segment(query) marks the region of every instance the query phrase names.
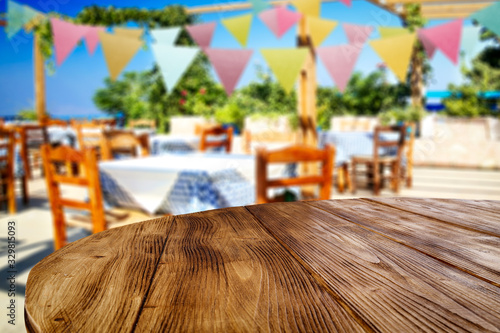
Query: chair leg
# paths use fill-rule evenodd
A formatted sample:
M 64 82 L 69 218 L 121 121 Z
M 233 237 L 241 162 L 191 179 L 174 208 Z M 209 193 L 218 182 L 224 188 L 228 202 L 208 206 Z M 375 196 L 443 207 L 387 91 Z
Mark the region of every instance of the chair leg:
M 13 178 L 12 181 L 7 184 L 7 188 L 2 191 L 3 193 L 7 192 L 8 204 L 8 208 L 9 214 L 15 214 L 16 212 L 16 206 L 15 187 L 15 182 Z
M 381 172 L 380 164 L 378 163 L 373 163 L 373 182 L 374 194 L 378 196 L 379 194 L 380 196 L 380 170 Z
M 355 194 L 356 192 L 356 166 L 357 164 L 355 160 L 352 161 L 352 165 L 351 180 L 352 184 L 351 188 L 352 194 Z
M 346 183 L 348 191 L 351 191 L 352 187 L 352 185 L 350 177 L 349 168 L 348 163 L 344 163 L 342 166 L 342 168 L 344 172 L 345 183 Z
M 393 188 L 394 192 L 399 193 L 400 174 L 400 167 L 398 163 L 397 162 L 393 162 L 391 167 L 392 169 L 392 174 Z
M 345 189 L 345 185 L 344 187 L 345 181 L 345 173 L 342 165 L 337 168 L 337 181 L 338 191 L 339 193 L 343 193 Z
M 28 204 L 29 204 L 28 184 L 28 179 L 27 175 L 24 175 L 21 179 L 22 194 L 23 200 L 23 204 L 27 205 Z

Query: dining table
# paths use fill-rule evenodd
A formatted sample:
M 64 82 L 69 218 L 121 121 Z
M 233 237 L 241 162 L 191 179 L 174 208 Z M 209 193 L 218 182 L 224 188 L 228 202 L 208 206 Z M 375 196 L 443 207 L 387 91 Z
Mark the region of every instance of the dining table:
M 400 197 L 291 202 L 241 206 L 176 216 L 168 216 L 104 231 L 71 243 L 40 261 L 30 272 L 26 285 L 25 324 L 28 332 L 118 332 L 219 332 L 242 331 L 325 332 L 498 332 L 500 328 L 500 201 L 404 198 Z

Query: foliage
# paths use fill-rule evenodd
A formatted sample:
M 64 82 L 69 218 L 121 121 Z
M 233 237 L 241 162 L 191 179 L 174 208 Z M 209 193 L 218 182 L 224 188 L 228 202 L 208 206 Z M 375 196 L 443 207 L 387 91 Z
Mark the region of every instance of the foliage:
M 495 45 L 486 47 L 472 62 L 472 66 L 469 70 L 464 64 L 461 69 L 466 80 L 465 84 L 459 85 L 450 84 L 449 89 L 452 93 L 451 97 L 444 100 L 445 110 L 446 114 L 451 116 L 470 117 L 474 117 L 490 115 L 498 115 L 498 111 L 491 110 L 496 104 L 498 109 L 500 105 L 500 99 L 486 99 L 483 95 L 485 92 L 495 90 L 500 91 L 500 42 Z
M 386 125 L 391 124 L 395 124 L 403 122 L 405 123 L 412 122 L 418 122 L 422 119 L 425 114 L 424 110 L 420 107 L 409 106 L 405 108 L 401 107 L 392 108 L 380 113 L 378 117 L 380 120 L 381 124 Z
M 376 115 L 381 112 L 397 106 L 402 107 L 406 105 L 406 101 L 409 94 L 409 86 L 400 83 L 392 85 L 387 82 L 385 70 L 381 69 L 366 76 L 359 72 L 353 74 L 343 94 L 336 88 L 329 88 L 319 87 L 317 92 L 318 118 L 318 125 L 325 130 L 329 127 L 331 116 L 348 114 L 355 115 Z
M 22 120 L 36 120 L 38 119 L 38 115 L 36 111 L 32 109 L 23 109 L 17 113 L 17 117 Z

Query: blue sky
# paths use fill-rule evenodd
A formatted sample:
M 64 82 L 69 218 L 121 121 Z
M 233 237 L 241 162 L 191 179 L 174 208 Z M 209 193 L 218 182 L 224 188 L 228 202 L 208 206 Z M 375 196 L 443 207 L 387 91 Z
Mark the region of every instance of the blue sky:
M 94 116 L 100 114 L 91 100 L 96 89 L 103 87 L 103 81 L 108 74 L 101 46 L 93 56 L 88 55 L 85 46 L 80 45 L 55 72 L 46 77 L 47 109 L 54 117 L 67 116 Z M 22 109 L 33 108 L 34 102 L 33 67 L 32 61 L 33 47 L 32 35 L 22 31 L 9 41 L 4 32 L 0 30 L 0 99 L 2 103 L 0 115 L 13 115 Z M 86 6 L 94 4 L 105 6 L 112 5 L 116 7 L 136 7 L 154 9 L 177 3 L 190 7 L 217 3 L 232 2 L 227 0 L 219 1 L 208 0 L 191 1 L 121 0 L 104 1 L 92 0 L 19 0 L 18 3 L 25 4 L 43 12 L 55 11 L 73 17 Z M 322 17 L 348 23 L 376 26 L 402 26 L 399 18 L 365 1 L 354 1 L 350 8 L 338 2 L 322 4 Z M 250 63 L 244 73 L 238 87 L 244 86 L 255 79 L 255 64 L 266 65 L 258 50 L 262 48 L 280 48 L 295 47 L 296 29 L 292 28 L 282 38 L 277 39 L 258 18 L 254 17 L 247 47 L 255 51 Z M 433 82 L 428 86 L 428 90 L 445 90 L 449 82 L 460 82 L 461 78 L 459 68 L 455 66 L 438 51 L 432 62 L 434 73 Z M 205 14 L 200 17 L 203 22 L 218 21 L 213 41 L 211 47 L 226 48 L 240 48 L 239 44 L 220 23 L 220 20 L 248 13 L 250 11 L 236 11 L 223 13 Z M 369 74 L 382 61 L 369 46 L 365 45 L 355 69 Z M 151 49 L 139 51 L 124 71 L 141 71 L 151 68 L 154 61 Z M 347 41 L 340 24 L 325 41 L 322 46 L 343 44 Z M 318 61 L 317 79 L 320 86 L 334 86 L 322 63 Z M 430 21 L 428 26 L 439 24 L 447 21 Z M 0 5 L 0 12 L 5 12 L 5 0 Z M 370 37 L 376 40 L 379 36 L 376 30 Z M 390 79 L 396 81 L 391 73 Z M 467 20 L 465 25 L 471 25 Z

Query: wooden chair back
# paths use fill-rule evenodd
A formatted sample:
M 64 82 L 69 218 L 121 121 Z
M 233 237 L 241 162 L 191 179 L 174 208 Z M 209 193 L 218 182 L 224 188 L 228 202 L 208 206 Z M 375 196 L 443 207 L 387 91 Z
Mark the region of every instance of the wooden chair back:
M 46 126 L 62 126 L 64 127 L 69 125 L 69 122 L 61 119 L 53 119 L 49 118 L 43 121 Z
M 156 130 L 156 125 L 155 120 L 151 119 L 133 119 L 129 120 L 128 124 L 130 128 L 148 128 L 154 130 Z
M 0 128 L 0 202 L 7 202 L 8 210 L 10 214 L 14 214 L 16 212 L 15 189 L 14 164 L 14 153 L 15 139 L 14 132 L 8 129 Z
M 210 128 L 206 128 L 202 130 L 200 142 L 200 151 L 205 151 L 209 148 L 223 147 L 228 154 L 231 150 L 232 141 L 233 133 L 233 128 L 231 127 L 226 128 L 226 129 L 221 126 L 217 126 Z M 213 137 L 222 137 L 215 139 Z
M 17 141 L 20 146 L 20 154 L 23 161 L 26 176 L 31 179 L 33 178 L 33 167 L 41 166 L 40 159 L 40 147 L 44 144 L 49 144 L 49 139 L 46 126 L 40 125 L 33 125 L 24 125 L 16 126 L 15 128 L 18 133 L 18 137 Z
M 104 131 L 103 136 L 104 140 L 103 145 L 102 160 L 111 160 L 117 155 L 122 155 L 134 157 L 149 155 L 149 142 L 145 143 L 148 138 L 143 135 L 137 136 L 133 133 L 129 131 L 117 130 L 112 130 L 108 131 Z M 142 153 L 138 154 L 139 149 Z
M 79 123 L 73 122 L 72 125 L 76 132 L 79 149 L 88 148 L 96 148 L 99 156 L 103 143 L 103 132 L 105 128 L 105 125 L 99 124 L 95 124 L 91 122 Z
M 248 154 L 252 153 L 256 145 L 263 146 L 267 145 L 284 144 L 288 143 L 291 145 L 295 144 L 297 140 L 297 136 L 295 132 L 289 131 L 291 132 L 266 131 L 258 132 L 252 132 L 249 130 L 245 130 L 243 133 L 243 138 L 242 142 L 243 146 L 243 151 Z
M 67 146 L 63 146 L 52 148 L 48 145 L 42 145 L 42 154 L 45 171 L 49 200 L 53 217 L 54 233 L 54 246 L 56 250 L 67 244 L 66 228 L 66 224 L 63 207 L 89 211 L 92 217 L 92 230 L 94 234 L 107 228 L 104 211 L 97 162 L 97 157 L 95 149 L 85 148 L 79 151 Z M 62 185 L 69 185 L 86 187 L 88 191 L 88 202 L 71 199 L 63 198 L 60 187 Z
M 319 199 L 324 200 L 330 199 L 335 148 L 327 144 L 324 149 L 319 149 L 302 145 L 296 145 L 279 150 L 273 151 L 269 151 L 264 148 L 259 148 L 257 151 L 256 167 L 257 181 L 256 186 L 257 204 L 277 201 L 268 197 L 268 189 L 279 187 L 293 186 L 314 185 L 316 184 L 320 186 Z M 290 178 L 269 179 L 268 174 L 268 165 L 272 163 L 299 163 L 302 162 L 321 162 L 322 166 L 319 175 L 308 175 Z
M 115 127 L 117 122 L 116 119 L 112 118 L 108 118 L 106 119 L 93 119 L 92 122 L 93 124 L 98 125 L 102 125 L 106 127 Z

